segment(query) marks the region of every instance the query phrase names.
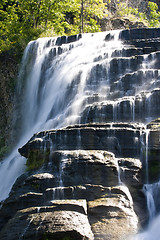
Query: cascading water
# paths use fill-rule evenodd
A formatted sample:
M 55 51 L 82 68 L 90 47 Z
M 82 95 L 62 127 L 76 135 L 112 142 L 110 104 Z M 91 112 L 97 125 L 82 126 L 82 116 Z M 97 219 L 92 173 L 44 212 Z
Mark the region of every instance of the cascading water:
M 155 204 L 154 199 L 154 192 L 155 190 L 153 185 L 151 184 L 146 184 L 144 187 L 144 191 L 146 196 L 147 202 L 147 206 L 149 214 L 149 223 L 152 221 L 155 216 L 156 212 Z
M 18 92 L 23 92 L 23 97 L 20 111 L 18 115 L 22 116 L 19 127 L 20 140 L 11 155 L 2 162 L 0 166 L 0 182 L 3 182 L 0 187 L 0 200 L 4 200 L 8 195 L 14 182 L 19 175 L 22 174 L 25 168 L 25 158 L 21 158 L 17 151 L 17 149 L 27 142 L 30 137 L 35 133 L 41 130 L 55 128 L 53 129 L 64 127 L 72 124 L 79 123 L 81 114 L 84 104 L 86 104 L 88 96 L 101 93 L 105 99 L 106 97 L 106 91 L 103 90 L 108 88 L 109 80 L 107 76 L 107 80 L 102 76 L 97 83 L 96 79 L 90 77 L 92 71 L 97 65 L 97 61 L 102 61 L 107 65 L 106 69 L 108 69 L 112 53 L 116 49 L 121 48 L 121 41 L 118 41 L 119 31 L 113 32 L 114 40 L 110 41 L 104 41 L 105 37 L 107 33 L 91 34 L 83 35 L 82 39 L 78 40 L 79 36 L 77 36 L 77 41 L 67 44 L 67 37 L 62 40 L 64 44 L 60 43 L 59 44 L 60 38 L 46 38 L 35 41 L 29 43 L 25 51 L 19 76 Z M 93 84 L 88 84 L 91 80 Z
M 25 168 L 25 159 L 18 154 L 17 149 L 24 145 L 33 134 L 43 130 L 64 128 L 69 125 L 87 123 L 104 122 L 110 122 L 110 130 L 112 129 L 113 123 L 123 121 L 132 123 L 136 121 L 144 123 L 157 118 L 157 106 L 152 107 L 154 99 L 157 93 L 156 89 L 160 87 L 160 72 L 155 68 L 156 58 L 156 54 L 152 53 L 143 54 L 143 50 L 133 48 L 133 46 L 125 46 L 119 38 L 120 31 L 115 31 L 101 33 L 77 35 L 72 42 L 70 37 L 40 39 L 29 43 L 25 51 L 19 78 L 18 88 L 21 104 L 18 114 L 19 115 L 18 126 L 19 141 L 11 155 L 2 162 L 0 166 L 0 184 L 0 201 L 4 200 L 8 195 L 14 182 L 18 176 L 24 172 Z M 145 188 L 146 192 L 150 218 L 152 220 L 156 214 L 157 209 L 155 201 L 155 185 L 146 185 Z M 112 135 L 109 135 L 106 146 L 111 145 L 115 145 L 118 149 L 119 154 L 122 154 L 121 147 L 115 135 L 114 131 L 111 131 Z M 149 132 L 146 130 L 146 140 L 143 149 L 146 153 L 146 183 L 148 184 L 148 144 Z M 59 188 L 63 188 L 63 170 L 65 170 L 64 162 L 62 160 L 60 169 Z M 155 226 L 151 227 L 151 233 L 145 233 L 134 238 L 138 239 L 149 239 Z M 81 130 L 79 127 L 76 141 L 79 149 L 82 141 L 81 136 Z M 53 188 L 53 198 L 57 198 L 57 188 Z M 140 139 L 135 135 L 135 142 L 138 149 Z M 54 148 L 52 141 L 50 139 L 51 153 Z M 64 135 L 63 144 L 67 141 L 67 135 Z M 136 51 L 136 57 L 132 57 L 131 52 Z M 154 240 L 159 240 L 158 232 Z M 160 221 L 158 216 L 156 223 Z M 121 183 L 120 176 L 119 177 L 119 183 Z
M 159 198 L 160 190 L 160 181 L 150 184 L 149 181 L 149 177 L 148 154 L 149 150 L 148 147 L 149 145 L 150 129 L 146 129 L 145 132 L 145 177 L 145 182 L 146 182 L 143 187 L 143 190 L 146 197 L 146 200 L 148 212 L 148 223 L 147 230 L 139 234 L 130 239 L 133 240 L 151 240 L 149 239 L 155 240 L 159 240 L 160 238 L 159 226 L 160 222 L 160 214 L 159 216 L 160 210 Z

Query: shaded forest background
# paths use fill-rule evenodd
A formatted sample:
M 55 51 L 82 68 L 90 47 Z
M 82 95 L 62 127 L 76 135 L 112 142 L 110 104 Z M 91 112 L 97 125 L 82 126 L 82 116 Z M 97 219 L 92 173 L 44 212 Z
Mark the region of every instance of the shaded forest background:
M 104 31 L 114 29 L 134 28 L 143 27 L 160 27 L 160 0 L 154 0 L 150 1 L 146 0 L 57 0 L 1 0 L 0 3 L 0 114 L 0 161 L 8 153 L 15 144 L 15 140 L 12 133 L 13 114 L 15 103 L 17 76 L 23 52 L 29 41 L 36 39 L 39 37 L 51 37 L 61 35 L 71 35 L 79 33 Z

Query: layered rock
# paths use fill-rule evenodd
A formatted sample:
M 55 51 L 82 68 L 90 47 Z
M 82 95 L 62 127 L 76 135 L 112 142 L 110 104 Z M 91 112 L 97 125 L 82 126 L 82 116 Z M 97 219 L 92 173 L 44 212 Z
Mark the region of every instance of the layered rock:
M 156 119 L 159 115 L 160 110 L 159 108 L 160 104 L 159 103 L 160 91 L 159 87 L 157 88 L 156 88 L 150 92 L 148 91 L 142 92 L 133 97 L 133 96 L 124 97 L 120 98 L 117 98 L 117 100 L 103 101 L 95 103 L 89 103 L 86 108 L 82 114 L 82 118 L 81 121 L 82 123 L 89 122 L 106 122 L 104 121 L 112 122 L 116 121 L 133 122 L 143 122 L 141 123 L 147 122 L 151 119 Z M 127 88 L 128 81 L 128 77 L 126 77 L 125 82 L 121 83 L 123 84 L 121 85 Z M 157 81 L 155 86 L 159 86 L 159 81 Z M 135 91 L 131 84 L 132 91 Z M 145 72 L 142 76 L 142 77 L 146 76 Z M 135 79 L 138 76 L 134 76 Z M 150 80 L 151 76 L 150 77 L 148 76 Z M 135 81 L 132 82 L 135 84 Z
M 136 232 L 138 227 L 138 219 L 135 213 L 139 208 L 143 209 L 143 215 L 139 214 L 139 218 L 141 219 L 141 223 L 146 221 L 144 203 L 144 194 L 137 201 L 135 193 L 135 205 L 133 208 L 133 201 L 130 193 L 127 187 L 122 184 L 120 178 L 121 174 L 124 181 L 130 189 L 131 192 L 136 192 L 138 196 L 142 185 L 140 173 L 141 168 L 141 164 L 139 160 L 131 159 L 119 159 L 115 158 L 114 154 L 100 150 L 71 150 L 69 151 L 53 151 L 48 160 L 42 168 L 33 173 L 26 173 L 18 179 L 9 197 L 4 203 L 0 212 L 1 219 L 0 226 L 2 230 L 0 235 L 1 239 L 14 239 L 22 237 L 25 239 L 46 239 L 40 237 L 46 236 L 50 239 L 63 239 L 63 237 L 67 237 L 79 239 L 93 239 L 93 234 L 95 239 L 99 239 L 100 235 L 104 238 L 113 237 L 113 239 L 120 239 L 120 237 L 125 236 L 127 232 L 132 233 Z M 113 226 L 117 226 L 117 222 L 120 217 L 121 224 L 127 227 L 122 229 L 120 225 L 118 232 L 112 232 Z M 61 231 L 56 228 L 55 221 L 61 227 Z M 87 209 L 84 202 L 87 201 Z M 7 232 L 8 227 L 11 231 Z M 62 199 L 69 199 L 68 201 Z M 83 201 L 78 199 L 84 199 Z
M 27 239 L 33 239 L 37 240 L 39 239 L 43 240 L 48 239 L 79 239 L 93 240 L 93 234 L 90 227 L 87 216 L 86 209 L 86 204 L 85 200 L 74 200 L 70 201 L 64 200 L 58 201 L 54 201 L 51 206 L 44 207 L 38 208 L 33 207 L 18 211 L 14 218 L 7 223 L 6 228 L 2 231 L 1 235 L 1 239 L 22 239 L 20 238 Z M 16 227 L 16 231 L 14 230 Z M 7 230 L 10 229 L 10 231 Z
M 19 151 L 22 155 L 29 158 L 29 155 L 34 155 L 34 152 L 38 151 L 39 153 L 44 151 L 49 152 L 52 150 L 72 150 L 76 149 L 93 150 L 105 150 L 113 152 L 118 156 L 123 157 L 140 157 L 140 150 L 141 148 L 140 143 L 141 139 L 145 133 L 145 129 L 143 124 L 136 124 L 122 123 L 108 124 L 102 123 L 104 124 L 91 124 L 71 126 L 63 129 L 46 131 L 35 134 L 28 142 L 27 144 L 22 147 Z
M 11 131 L 12 125 L 12 117 L 14 106 L 14 94 L 15 90 L 16 78 L 18 73 L 19 61 L 19 56 L 17 57 L 14 52 L 14 54 L 11 52 L 7 52 L 4 54 L 0 53 L 0 110 L 1 114 L 0 123 L 0 160 L 2 160 L 9 150 L 10 146 L 13 145 L 13 131 Z

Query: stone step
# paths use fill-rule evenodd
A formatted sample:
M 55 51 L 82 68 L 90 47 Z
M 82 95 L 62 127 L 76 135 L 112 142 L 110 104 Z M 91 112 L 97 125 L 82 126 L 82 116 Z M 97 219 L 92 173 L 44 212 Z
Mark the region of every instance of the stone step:
M 127 46 L 127 42 L 122 49 L 118 50 L 116 50 L 112 53 L 112 57 L 128 57 L 140 55 L 147 54 L 149 54 L 160 50 L 160 46 L 158 49 L 158 44 L 152 44 L 156 46 L 153 46 L 149 44 L 145 45 L 147 43 L 144 43 L 144 45 L 139 43 L 139 41 L 136 45 L 136 42 L 129 42 Z M 132 45 L 129 44 L 131 43 Z
M 138 55 L 142 55 L 144 54 L 143 49 L 144 48 L 138 48 L 133 45 L 131 46 L 125 46 L 120 49 L 114 51 L 111 56 L 112 58 L 119 57 L 129 57 Z
M 46 44 L 46 47 L 55 46 L 61 46 L 62 44 L 66 44 L 78 41 L 81 37 L 82 39 L 82 34 L 76 34 L 78 35 L 66 36 L 62 36 L 55 38 L 50 38 Z
M 151 28 L 144 28 L 138 29 L 138 28 L 136 29 L 126 30 L 122 30 L 120 33 L 120 39 L 125 40 L 130 40 L 132 41 L 134 39 L 146 39 L 144 40 L 151 39 L 159 39 L 160 37 L 160 29 L 158 28 L 154 28 L 154 30 Z
M 113 99 L 118 98 L 125 96 L 133 96 L 142 91 L 150 91 L 154 89 L 155 88 L 159 88 L 160 86 L 160 73 L 159 69 L 147 69 L 143 70 L 144 69 L 134 72 L 125 74 L 120 78 L 116 81 L 111 84 L 110 87 L 110 92 L 109 99 Z
M 110 61 L 106 60 L 102 63 L 98 63 L 93 67 L 87 80 L 87 83 L 91 88 L 93 85 L 96 86 L 102 82 L 105 81 L 111 84 L 118 81 L 123 77 L 128 74 L 132 74 L 138 71 L 145 72 L 149 71 L 149 69 L 154 72 L 158 71 L 160 63 L 160 52 L 155 52 L 157 53 L 153 53 L 144 56 L 142 55 L 131 57 L 124 57 L 112 58 Z
M 112 83 L 108 84 L 102 78 L 101 85 L 96 86 L 101 83 L 96 83 L 92 81 L 92 84 L 87 84 L 85 91 L 85 96 L 83 100 L 83 111 L 86 115 L 89 108 L 93 108 L 92 109 L 98 105 L 98 109 L 103 107 L 105 105 L 111 105 L 115 106 L 121 102 L 127 101 L 130 102 L 130 105 L 135 105 L 136 100 L 142 101 L 142 99 L 152 99 L 148 95 L 153 95 L 156 97 L 152 97 L 157 102 L 156 95 L 159 97 L 158 93 L 160 86 L 160 69 L 146 69 L 144 70 L 139 70 L 135 72 L 125 74 L 120 78 Z M 157 118 L 160 115 L 156 114 L 152 114 Z M 84 116 L 82 116 L 83 120 L 82 122 L 84 123 Z M 148 108 L 150 107 L 150 103 L 147 107 Z M 156 108 L 160 108 L 157 105 Z M 153 104 L 153 99 L 151 101 Z M 145 119 L 145 115 L 144 117 L 143 119 Z M 158 109 L 157 112 L 158 114 Z M 113 122 L 113 118 L 112 119 Z
M 28 157 L 33 155 L 39 151 L 40 155 L 44 153 L 44 151 L 48 153 L 51 151 L 62 150 L 76 150 L 80 149 L 85 150 L 104 150 L 113 152 L 116 156 L 125 157 L 140 157 L 141 151 L 141 146 L 142 136 L 145 132 L 144 125 L 142 124 L 119 123 L 113 124 L 100 124 L 88 124 L 71 126 L 63 129 L 46 131 L 35 134 L 19 151 L 23 156 Z
M 160 88 L 155 88 L 157 89 L 153 89 L 151 92 L 145 91 L 147 92 L 142 92 L 139 94 L 135 96 L 128 96 L 113 100 L 107 100 L 99 102 L 94 102 L 90 104 L 86 105 L 86 107 L 82 113 L 81 114 L 81 123 L 100 122 L 123 122 L 121 121 L 128 122 L 147 122 L 159 117 L 160 115 Z
M 143 170 L 144 172 L 144 176 L 149 179 L 147 179 L 149 183 L 159 182 L 160 174 L 160 157 L 159 159 L 160 153 L 160 118 L 158 118 L 147 125 L 148 133 L 146 136 L 146 154 L 147 152 L 146 158 L 144 162 L 144 166 Z M 146 168 L 148 169 L 147 173 L 145 172 Z M 153 104 L 152 107 L 155 107 Z
M 149 40 L 145 41 L 147 40 L 138 40 L 124 41 L 124 44 L 127 44 L 125 45 L 129 44 L 130 46 L 130 44 L 138 48 L 143 48 L 143 53 L 148 53 L 153 52 L 160 51 L 160 37 L 159 39 L 153 40 L 154 39 Z

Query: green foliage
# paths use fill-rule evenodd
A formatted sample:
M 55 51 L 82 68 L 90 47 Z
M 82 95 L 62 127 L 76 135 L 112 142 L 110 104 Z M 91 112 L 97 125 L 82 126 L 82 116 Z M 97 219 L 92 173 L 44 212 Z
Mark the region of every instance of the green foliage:
M 76 34 L 81 31 L 82 23 L 82 11 L 83 13 L 83 32 L 91 32 L 100 31 L 100 27 L 97 20 L 103 17 L 103 11 L 105 6 L 102 0 L 36 0 L 1 0 L 0 7 L 0 53 L 12 49 L 22 51 L 28 42 L 40 36 L 45 36 L 45 32 L 48 36 L 49 33 L 53 35 L 67 35 Z M 83 10 L 82 7 L 82 1 L 83 3 Z
M 33 183 L 32 186 L 35 190 L 39 190 L 40 186 L 40 184 L 38 183 Z
M 159 21 L 160 19 L 160 12 L 158 10 L 158 5 L 156 3 L 149 1 L 148 4 L 149 10 L 150 8 L 149 23 L 149 27 L 159 27 L 160 23 Z
M 21 16 L 21 12 L 17 5 L 16 1 L 6 1 L 8 0 L 1 2 L 0 9 L 0 53 L 7 51 L 11 49 L 18 49 L 19 51 L 23 49 L 30 40 L 38 35 L 37 32 L 40 33 L 37 31 L 33 31 L 30 25 L 27 25 L 22 21 Z
M 145 23 L 148 27 L 159 27 L 160 23 L 159 21 L 160 19 L 160 13 L 158 10 L 158 6 L 156 3 L 149 1 L 148 4 L 149 14 L 148 14 L 144 12 L 139 12 L 138 8 L 136 8 L 128 7 L 128 3 L 125 1 L 118 1 L 116 15 L 122 17 L 127 16 L 132 21 L 136 20 L 137 21 Z
M 13 49 L 19 52 L 23 50 L 28 42 L 42 36 L 69 35 L 76 34 L 80 32 L 96 32 L 101 30 L 100 25 L 100 19 L 106 16 L 105 12 L 109 12 L 109 4 L 111 5 L 113 1 L 109 0 L 105 1 L 101 0 L 34 0 L 0 0 L 0 53 Z M 134 21 L 147 22 L 149 27 L 155 27 L 159 26 L 160 11 L 158 11 L 158 7 L 156 3 L 149 1 L 148 3 L 149 15 L 138 11 L 138 8 L 129 7 L 128 2 L 117 0 L 116 5 L 115 16 L 125 16 Z
M 133 21 L 146 22 L 147 19 L 146 14 L 138 11 L 138 8 L 136 8 L 128 7 L 128 6 L 127 2 L 119 2 L 117 6 L 118 6 L 117 13 L 118 16 L 123 17 L 121 16 L 126 17 L 124 16 L 129 17 L 130 20 Z
M 78 25 L 80 32 L 93 32 L 100 31 L 100 27 L 98 24 L 98 20 L 104 17 L 104 13 L 105 5 L 103 2 L 103 0 L 75 0 L 76 6 L 75 18 L 78 19 L 77 23 L 74 23 Z

